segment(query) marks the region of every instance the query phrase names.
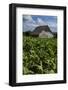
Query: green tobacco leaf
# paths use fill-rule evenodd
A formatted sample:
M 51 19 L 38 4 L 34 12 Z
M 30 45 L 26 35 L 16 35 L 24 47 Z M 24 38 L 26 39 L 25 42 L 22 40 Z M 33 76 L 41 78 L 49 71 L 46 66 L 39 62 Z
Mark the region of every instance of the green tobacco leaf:
M 28 36 L 24 36 L 23 43 L 23 49 L 22 47 L 23 51 L 23 56 L 22 54 L 23 58 L 22 61 L 23 59 L 23 71 L 24 75 L 29 74 L 46 74 L 50 73 L 48 74 L 53 73 L 57 73 L 57 39 L 55 38 L 44 38 L 34 37 Z

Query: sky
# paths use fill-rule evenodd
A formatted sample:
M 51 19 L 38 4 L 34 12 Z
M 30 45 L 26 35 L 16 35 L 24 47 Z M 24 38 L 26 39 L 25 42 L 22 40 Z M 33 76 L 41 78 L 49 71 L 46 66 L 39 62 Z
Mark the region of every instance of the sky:
M 23 29 L 24 33 L 26 31 L 32 31 L 38 26 L 48 25 L 50 28 L 52 32 L 57 32 L 57 16 L 47 16 L 33 15 L 23 15 Z

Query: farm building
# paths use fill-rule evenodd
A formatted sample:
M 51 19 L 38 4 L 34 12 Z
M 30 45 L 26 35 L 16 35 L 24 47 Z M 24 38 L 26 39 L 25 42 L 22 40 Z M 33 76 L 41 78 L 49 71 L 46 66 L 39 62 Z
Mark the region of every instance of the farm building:
M 31 35 L 36 36 L 43 37 L 41 38 L 46 37 L 50 38 L 54 36 L 49 27 L 47 25 L 45 26 L 39 26 L 34 29 L 32 33 L 31 31 Z

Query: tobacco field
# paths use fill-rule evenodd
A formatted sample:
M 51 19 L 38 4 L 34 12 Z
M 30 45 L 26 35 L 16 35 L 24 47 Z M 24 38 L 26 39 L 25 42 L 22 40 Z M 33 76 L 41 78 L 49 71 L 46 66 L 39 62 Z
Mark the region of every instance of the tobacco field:
M 22 67 L 22 73 L 23 75 L 38 74 L 52 74 L 57 73 L 57 38 L 44 38 L 34 37 L 28 36 L 24 36 L 23 39 L 23 46 L 22 50 L 23 48 L 23 53 L 22 58 L 23 56 Z

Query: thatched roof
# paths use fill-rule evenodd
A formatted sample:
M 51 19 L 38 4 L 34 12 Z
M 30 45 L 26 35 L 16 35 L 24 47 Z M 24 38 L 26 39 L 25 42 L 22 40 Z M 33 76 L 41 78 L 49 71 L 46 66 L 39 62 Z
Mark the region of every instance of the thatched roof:
M 30 33 L 33 35 L 38 35 L 44 30 L 46 32 L 51 32 L 52 33 L 48 25 L 44 26 L 39 26 L 35 28 L 33 32 Z

